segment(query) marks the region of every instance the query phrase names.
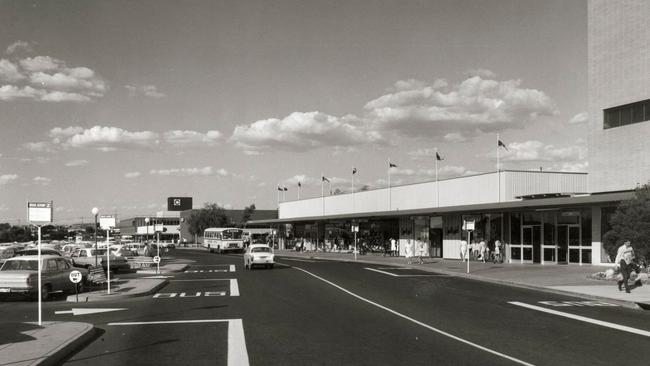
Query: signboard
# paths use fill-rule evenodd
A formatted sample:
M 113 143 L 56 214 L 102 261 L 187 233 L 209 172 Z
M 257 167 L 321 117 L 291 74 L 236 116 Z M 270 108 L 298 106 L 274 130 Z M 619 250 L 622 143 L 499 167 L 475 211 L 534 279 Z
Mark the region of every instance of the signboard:
M 464 220 L 463 225 L 463 230 L 468 231 L 473 231 L 475 228 L 475 221 L 473 220 Z
M 167 202 L 167 211 L 183 211 L 192 209 L 192 197 L 168 197 Z
M 105 230 L 108 230 L 116 226 L 116 220 L 115 216 L 111 215 L 100 215 L 99 218 L 99 223 L 101 228 Z
M 53 221 L 53 201 L 47 202 L 28 202 L 28 221 L 34 223 L 48 223 Z
M 359 226 L 357 225 L 352 225 L 351 227 L 351 231 L 354 232 L 358 232 L 359 230 Z
M 80 271 L 76 270 L 70 272 L 69 277 L 70 281 L 75 284 L 81 282 L 82 278 L 82 275 Z
M 153 258 L 153 262 L 157 264 L 160 263 L 161 259 L 160 256 L 154 256 Z

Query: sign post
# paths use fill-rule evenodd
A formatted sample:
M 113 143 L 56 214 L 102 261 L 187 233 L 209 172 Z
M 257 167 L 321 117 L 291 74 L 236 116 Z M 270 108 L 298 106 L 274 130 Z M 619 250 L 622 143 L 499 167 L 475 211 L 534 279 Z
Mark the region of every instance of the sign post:
M 70 271 L 69 277 L 70 281 L 75 284 L 76 302 L 78 302 L 78 285 L 79 283 L 82 279 L 82 275 L 80 271 L 76 270 L 75 270 L 71 272 Z
M 354 256 L 355 262 L 357 259 L 357 252 L 358 254 L 357 245 L 357 233 L 359 230 L 359 224 L 355 222 L 353 222 L 351 228 L 354 233 Z
M 47 202 L 28 202 L 28 221 L 37 227 L 38 233 L 38 243 L 37 247 L 38 251 L 38 294 L 38 323 L 40 327 L 42 324 L 42 271 L 41 246 L 41 226 L 45 223 L 51 223 L 53 219 L 53 201 Z
M 110 229 L 116 226 L 116 220 L 115 216 L 111 215 L 101 215 L 99 219 L 101 228 L 106 230 L 106 246 L 107 268 L 107 293 L 110 294 L 110 288 L 111 284 L 110 279 L 110 241 L 109 243 L 110 235 Z
M 475 221 L 473 220 L 464 220 L 463 225 L 463 230 L 467 231 L 468 235 L 468 246 L 467 265 L 467 269 L 466 271 L 469 275 L 470 269 L 470 249 L 469 251 L 471 240 L 471 233 L 475 228 Z

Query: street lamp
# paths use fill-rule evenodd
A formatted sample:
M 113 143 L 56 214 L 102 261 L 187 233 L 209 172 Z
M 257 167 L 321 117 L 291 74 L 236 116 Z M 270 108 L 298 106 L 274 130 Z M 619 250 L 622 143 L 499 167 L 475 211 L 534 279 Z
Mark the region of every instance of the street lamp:
M 144 221 L 145 221 L 147 232 L 146 238 L 146 242 L 148 242 L 149 238 L 148 239 L 149 233 L 149 226 L 150 218 L 148 217 L 146 217 Z
M 92 215 L 94 215 L 95 224 L 94 229 L 95 252 L 95 267 L 97 267 L 98 263 L 97 253 L 98 249 L 97 238 L 97 219 L 99 211 L 97 207 L 93 207 L 91 211 Z

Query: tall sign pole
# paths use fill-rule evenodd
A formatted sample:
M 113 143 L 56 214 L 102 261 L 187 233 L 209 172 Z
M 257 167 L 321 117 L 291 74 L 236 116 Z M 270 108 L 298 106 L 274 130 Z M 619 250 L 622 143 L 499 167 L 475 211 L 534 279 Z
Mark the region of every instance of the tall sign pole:
M 53 201 L 47 202 L 28 202 L 28 221 L 37 227 L 38 233 L 37 258 L 38 264 L 38 321 L 40 327 L 42 324 L 42 290 L 43 292 L 42 283 L 42 271 L 43 269 L 41 253 L 41 225 L 45 223 L 51 223 L 53 220 Z
M 109 295 L 111 290 L 110 285 L 110 232 L 111 228 L 116 226 L 116 215 L 101 215 L 99 221 L 100 219 L 100 227 L 106 230 L 106 249 L 107 271 L 107 292 Z
M 475 221 L 473 220 L 464 220 L 462 229 L 468 232 L 468 246 L 467 265 L 467 269 L 466 271 L 469 275 L 470 269 L 470 263 L 469 265 L 470 259 L 469 251 L 471 240 L 471 233 L 475 228 Z

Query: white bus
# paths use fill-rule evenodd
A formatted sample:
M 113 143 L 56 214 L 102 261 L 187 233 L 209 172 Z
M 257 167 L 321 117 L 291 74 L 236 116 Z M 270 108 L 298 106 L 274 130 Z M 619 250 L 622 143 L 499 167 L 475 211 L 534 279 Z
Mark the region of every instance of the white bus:
M 215 252 L 221 253 L 227 251 L 239 251 L 243 252 L 244 248 L 243 239 L 243 230 L 236 228 L 209 228 L 204 230 L 203 241 L 203 247 L 205 248 L 210 252 Z

